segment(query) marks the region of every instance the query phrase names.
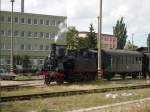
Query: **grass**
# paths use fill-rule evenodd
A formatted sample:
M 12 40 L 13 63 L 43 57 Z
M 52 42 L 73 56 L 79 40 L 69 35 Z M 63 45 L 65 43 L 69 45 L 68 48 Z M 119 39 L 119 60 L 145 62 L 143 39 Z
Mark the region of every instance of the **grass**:
M 22 88 L 12 91 L 1 91 L 1 96 L 10 96 L 19 95 L 34 94 L 39 93 L 54 92 L 68 91 L 77 90 L 83 90 L 92 89 L 107 88 L 114 87 L 129 86 L 137 85 L 146 84 L 146 82 L 144 81 L 132 82 L 134 81 L 129 82 L 125 84 L 121 82 L 122 81 L 115 83 L 117 82 L 101 81 L 92 81 L 94 82 L 80 83 L 67 84 L 59 85 L 54 85 L 42 87 L 38 87 L 37 89 L 37 87 L 27 88 Z
M 119 97 L 115 99 L 110 98 L 106 98 L 106 94 L 102 93 L 83 95 L 70 96 L 62 97 L 58 97 L 42 99 L 34 99 L 30 101 L 18 101 L 5 103 L 1 103 L 2 111 L 3 112 L 62 112 L 70 110 L 74 110 L 83 108 L 92 107 L 109 104 L 115 103 L 132 100 L 139 99 L 147 97 L 150 97 L 150 89 L 143 89 L 141 90 L 135 90 L 121 91 L 121 94 L 122 93 L 126 92 L 127 93 L 131 93 L 136 94 L 136 95 L 128 97 Z M 145 112 L 149 112 L 148 108 Z M 114 92 L 116 93 L 120 93 L 120 92 Z
M 145 112 L 150 112 L 150 107 L 146 107 L 148 108 L 145 108 Z

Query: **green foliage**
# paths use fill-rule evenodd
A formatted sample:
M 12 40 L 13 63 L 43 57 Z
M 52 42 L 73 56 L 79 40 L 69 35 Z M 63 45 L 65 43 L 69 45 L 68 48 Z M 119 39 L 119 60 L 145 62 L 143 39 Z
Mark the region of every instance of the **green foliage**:
M 136 50 L 138 47 L 137 46 L 133 44 L 129 41 L 128 41 L 126 45 L 126 48 L 124 49 L 133 51 Z
M 13 56 L 14 65 L 22 65 L 22 61 L 23 61 L 22 57 L 18 55 L 14 55 L 16 56 Z
M 36 112 L 51 112 L 47 110 L 47 109 L 43 109 Z
M 88 48 L 88 43 L 87 45 L 88 41 L 87 43 L 87 38 L 85 38 L 79 37 L 78 40 L 78 47 L 81 48 Z
M 78 31 L 74 28 L 76 27 L 69 27 L 67 32 L 66 33 L 66 38 L 67 50 L 73 50 L 77 49 L 78 45 Z
M 30 57 L 26 55 L 24 57 L 23 55 L 23 60 L 22 64 L 24 69 L 27 70 L 29 70 L 31 68 L 31 64 Z
M 127 34 L 127 30 L 125 24 L 123 20 L 123 16 L 121 19 L 122 20 L 117 20 L 116 26 L 113 28 L 113 33 L 117 38 L 117 48 L 120 49 L 124 49 L 125 43 L 126 45 Z
M 87 46 L 88 48 L 92 48 L 93 49 L 97 47 L 97 37 L 93 27 L 93 24 L 90 24 L 89 31 L 87 39 Z
M 150 108 L 146 108 L 145 111 L 146 112 L 150 112 Z

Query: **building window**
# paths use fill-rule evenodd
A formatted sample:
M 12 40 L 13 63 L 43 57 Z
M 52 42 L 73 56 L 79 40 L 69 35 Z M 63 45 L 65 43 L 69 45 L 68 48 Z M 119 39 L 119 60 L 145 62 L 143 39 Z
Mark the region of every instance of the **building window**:
M 23 31 L 21 31 L 21 36 L 24 37 L 25 36 L 25 32 Z
M 21 24 L 25 24 L 25 19 L 23 18 L 21 18 Z
M 38 37 L 38 33 L 36 32 L 34 32 L 34 37 Z
M 19 32 L 18 31 L 14 31 L 14 36 L 19 36 Z
M 28 47 L 25 49 L 29 50 L 32 50 L 32 46 L 30 44 L 26 46 Z
M 32 22 L 30 18 L 28 20 L 28 24 L 31 24 Z
M 4 65 L 5 63 L 5 59 L 4 58 L 0 58 L 0 65 Z
M 32 36 L 31 30 L 30 32 L 29 30 L 27 36 L 30 37 Z
M 50 23 L 50 21 L 48 20 L 46 20 L 46 25 L 49 25 Z
M 44 35 L 44 33 L 42 32 L 40 32 L 40 37 L 43 37 Z
M 39 60 L 39 64 L 43 64 L 44 61 L 41 59 Z
M 7 36 L 11 36 L 11 30 L 8 30 L 7 32 Z
M 6 50 L 10 50 L 11 49 L 11 45 L 7 44 L 6 43 L 5 48 Z
M 19 22 L 18 17 L 15 17 L 15 23 L 18 23 Z
M 49 50 L 49 45 L 46 45 L 45 48 L 45 50 Z
M 7 64 L 10 64 L 10 60 L 8 58 L 6 61 Z
M 55 33 L 51 33 L 53 34 L 50 34 L 50 38 L 53 39 L 55 38 Z
M 42 19 L 40 19 L 40 24 L 44 24 L 44 20 Z
M 1 36 L 5 36 L 5 34 L 4 30 L 1 30 L 0 34 Z
M 52 20 L 51 25 L 51 26 L 55 26 L 55 20 Z
M 34 24 L 37 25 L 38 23 L 37 19 L 34 19 Z
M 25 49 L 25 45 L 23 44 L 21 44 L 20 49 L 23 50 Z
M 49 33 L 46 33 L 46 38 L 49 38 Z
M 40 50 L 43 50 L 43 45 L 40 45 Z
M 2 49 L 0 50 L 5 49 L 5 45 L 4 44 L 0 44 L 0 49 Z
M 58 21 L 57 24 L 58 26 L 62 23 L 64 22 Z
M 2 16 L 1 15 L 0 22 L 5 22 L 5 18 L 6 17 Z
M 9 22 L 11 22 L 11 17 L 8 17 L 7 22 L 11 23 Z
M 110 41 L 112 41 L 112 38 L 110 38 Z

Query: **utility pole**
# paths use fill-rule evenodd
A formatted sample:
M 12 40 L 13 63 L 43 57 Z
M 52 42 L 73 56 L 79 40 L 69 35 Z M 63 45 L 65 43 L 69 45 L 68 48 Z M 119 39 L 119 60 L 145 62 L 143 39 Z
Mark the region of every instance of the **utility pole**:
M 14 0 L 9 1 L 12 3 L 11 17 L 11 47 L 10 60 L 10 73 L 13 73 L 13 10 Z
M 103 73 L 101 67 L 101 36 L 102 32 L 101 34 L 102 30 L 102 0 L 100 0 L 100 4 L 98 5 L 100 5 L 99 10 L 98 25 L 98 40 L 97 38 L 98 42 L 98 76 L 101 77 L 102 77 Z

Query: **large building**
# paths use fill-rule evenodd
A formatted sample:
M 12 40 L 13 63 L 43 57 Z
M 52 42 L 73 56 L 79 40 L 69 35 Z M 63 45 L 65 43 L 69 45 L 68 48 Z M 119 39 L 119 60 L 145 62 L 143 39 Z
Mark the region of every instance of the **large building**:
M 115 35 L 106 34 L 102 34 L 101 41 L 101 47 L 105 49 L 116 49 L 117 47 L 117 37 L 113 36 Z M 86 38 L 88 33 L 90 32 L 79 32 L 79 37 Z M 97 33 L 97 35 L 98 35 L 98 34 Z
M 44 59 L 50 52 L 50 47 L 51 43 L 54 43 L 54 40 L 60 30 L 59 25 L 62 24 L 66 27 L 67 26 L 65 20 L 66 22 L 67 17 L 63 16 L 56 16 L 48 15 L 34 14 L 28 13 L 14 12 L 13 15 L 13 54 L 16 55 L 22 56 L 27 55 L 29 56 L 33 66 L 39 66 L 43 64 Z M 11 12 L 7 11 L 1 11 L 0 16 L 0 65 L 4 67 L 9 67 L 10 63 L 11 42 Z M 61 41 L 61 45 L 62 44 L 66 41 L 62 39 Z M 60 41 L 57 42 L 60 43 Z

